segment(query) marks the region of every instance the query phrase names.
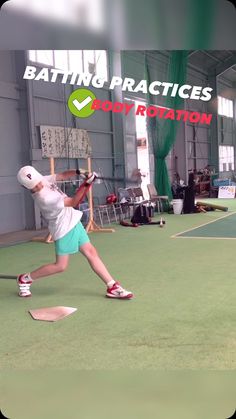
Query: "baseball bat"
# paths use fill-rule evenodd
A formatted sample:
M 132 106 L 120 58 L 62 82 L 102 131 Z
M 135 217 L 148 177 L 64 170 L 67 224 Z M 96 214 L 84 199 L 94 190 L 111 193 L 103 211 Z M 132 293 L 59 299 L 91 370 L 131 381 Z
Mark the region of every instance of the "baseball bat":
M 12 275 L 0 274 L 0 279 L 15 279 L 16 280 L 17 279 L 17 275 Z
M 96 179 L 100 180 L 111 181 L 118 182 L 122 182 L 137 183 L 137 181 L 133 179 L 127 178 L 110 177 L 100 176 L 96 176 Z M 79 169 L 83 178 L 86 177 L 83 175 L 87 175 L 89 171 L 87 170 L 89 169 Z
M 138 183 L 135 180 L 127 178 L 123 178 L 111 177 L 104 177 L 106 176 L 102 177 L 99 176 L 95 178 L 99 180 L 100 180 L 119 182 L 123 182 L 134 183 L 132 184 Z

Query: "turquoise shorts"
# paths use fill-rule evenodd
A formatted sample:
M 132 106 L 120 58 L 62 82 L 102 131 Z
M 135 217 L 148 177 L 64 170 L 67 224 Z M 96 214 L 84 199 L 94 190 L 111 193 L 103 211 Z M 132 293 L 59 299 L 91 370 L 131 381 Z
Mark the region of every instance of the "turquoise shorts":
M 79 222 L 73 229 L 69 231 L 66 235 L 59 239 L 55 241 L 55 249 L 56 255 L 66 255 L 73 254 L 78 252 L 80 247 L 86 243 L 89 243 L 90 241 L 86 231 L 83 226 L 81 222 Z

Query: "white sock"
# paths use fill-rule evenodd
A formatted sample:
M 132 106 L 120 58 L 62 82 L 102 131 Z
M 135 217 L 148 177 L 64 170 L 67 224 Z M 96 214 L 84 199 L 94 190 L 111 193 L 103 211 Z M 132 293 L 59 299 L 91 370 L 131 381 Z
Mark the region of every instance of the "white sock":
M 112 287 L 115 283 L 117 281 L 114 280 L 112 280 L 108 282 L 107 285 L 108 288 L 112 288 Z

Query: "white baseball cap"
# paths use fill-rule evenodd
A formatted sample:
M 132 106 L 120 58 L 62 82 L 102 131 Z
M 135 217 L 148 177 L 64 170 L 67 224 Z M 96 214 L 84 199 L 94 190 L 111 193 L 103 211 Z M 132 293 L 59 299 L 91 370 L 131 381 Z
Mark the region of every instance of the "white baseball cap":
M 20 184 L 30 190 L 34 188 L 37 184 L 43 180 L 43 175 L 40 174 L 34 167 L 30 166 L 23 166 L 19 171 L 17 175 L 17 179 Z

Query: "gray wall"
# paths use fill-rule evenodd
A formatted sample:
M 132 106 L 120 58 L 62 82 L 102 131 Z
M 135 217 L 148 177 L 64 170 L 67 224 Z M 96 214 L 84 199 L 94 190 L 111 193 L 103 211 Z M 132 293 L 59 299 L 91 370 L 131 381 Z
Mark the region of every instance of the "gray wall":
M 34 227 L 33 208 L 32 202 L 28 199 L 27 194 L 20 186 L 16 179 L 16 175 L 19 168 L 28 162 L 29 156 L 29 139 L 25 90 L 25 85 L 24 81 L 19 79 L 18 74 L 24 64 L 17 54 L 11 51 L 0 51 L 0 214 L 1 218 L 0 229 L 1 233 L 18 230 L 26 228 L 30 228 Z
M 210 129 L 208 125 L 204 124 L 193 124 L 189 122 L 185 122 L 185 148 L 186 152 L 185 159 L 185 171 L 187 176 L 188 171 L 193 169 L 200 170 L 204 168 L 209 162 L 210 147 L 209 132 Z M 202 73 L 200 73 L 196 70 L 189 68 L 187 74 L 187 78 L 186 83 L 190 85 L 195 85 L 204 87 L 209 86 L 208 80 L 206 76 Z M 194 111 L 202 113 L 204 112 L 208 113 L 208 103 L 200 100 L 191 100 L 187 99 L 185 102 L 185 109 L 189 111 Z

